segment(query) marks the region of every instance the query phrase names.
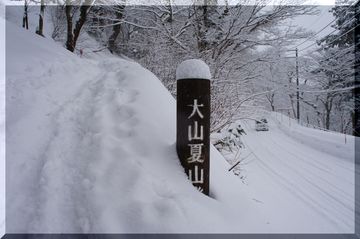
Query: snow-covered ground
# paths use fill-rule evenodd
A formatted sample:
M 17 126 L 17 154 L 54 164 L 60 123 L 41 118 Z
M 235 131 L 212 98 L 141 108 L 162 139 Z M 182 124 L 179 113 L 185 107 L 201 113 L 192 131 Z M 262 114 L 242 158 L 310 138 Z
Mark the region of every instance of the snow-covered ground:
M 269 131 L 256 132 L 254 121 L 245 121 L 241 122 L 247 134 L 243 136 L 242 140 L 245 146 L 244 156 L 249 155 L 240 165 L 247 180 L 248 190 L 263 206 L 263 210 L 271 217 L 270 221 L 279 232 L 285 231 L 326 231 L 333 226 L 331 231 L 354 232 L 355 205 L 354 142 L 354 137 L 336 133 L 311 129 L 298 125 L 295 120 L 291 120 L 283 115 L 272 113 L 269 118 Z M 291 222 L 285 228 L 283 218 L 288 218 Z
M 9 23 L 7 27 L 7 88 L 6 101 L 7 105 L 6 170 L 7 232 L 203 232 L 268 231 L 264 218 L 259 220 L 260 210 L 255 214 L 244 217 L 238 216 L 247 211 L 257 211 L 258 205 L 241 192 L 241 182 L 226 170 L 227 164 L 216 151 L 212 150 L 212 194 L 217 200 L 204 196 L 192 187 L 181 167 L 175 154 L 175 101 L 156 77 L 136 63 L 109 57 L 98 61 L 81 59 L 54 43 Z M 257 225 L 265 225 L 258 229 Z M 218 226 L 213 226 L 215 220 Z
M 52 41 L 8 23 L 7 28 L 6 77 L 6 190 L 6 232 L 11 233 L 61 232 L 68 233 L 176 232 L 270 233 L 277 232 L 306 233 L 352 233 L 354 229 L 354 193 L 353 138 L 348 137 L 346 145 L 343 135 L 302 128 L 298 126 L 287 127 L 285 120 L 279 122 L 276 115 L 270 119 L 270 132 L 255 132 L 251 121 L 242 122 L 247 134 L 243 139 L 247 147 L 245 153 L 253 153 L 241 165 L 246 178 L 245 183 L 227 170 L 230 166 L 215 149 L 211 148 L 211 198 L 200 194 L 189 182 L 178 161 L 175 150 L 175 101 L 155 76 L 136 63 L 105 55 L 94 59 L 79 58 Z

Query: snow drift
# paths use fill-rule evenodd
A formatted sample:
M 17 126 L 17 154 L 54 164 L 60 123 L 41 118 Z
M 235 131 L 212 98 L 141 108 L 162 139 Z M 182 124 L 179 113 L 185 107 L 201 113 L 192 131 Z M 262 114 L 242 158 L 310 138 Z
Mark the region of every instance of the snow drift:
M 227 171 L 227 163 L 213 148 L 211 158 L 211 186 L 212 198 L 202 195 L 189 182 L 178 161 L 175 150 L 175 101 L 154 75 L 135 63 L 110 57 L 100 61 L 81 59 L 49 40 L 35 35 L 9 23 L 7 30 L 7 113 L 6 117 L 7 123 L 6 153 L 7 159 L 6 232 L 11 233 L 37 232 L 58 233 L 77 233 L 168 232 L 230 232 L 259 231 L 256 225 L 266 225 L 259 211 L 251 216 L 248 211 L 256 212 L 256 204 L 241 193 L 241 181 Z M 240 212 L 249 216 L 240 217 Z

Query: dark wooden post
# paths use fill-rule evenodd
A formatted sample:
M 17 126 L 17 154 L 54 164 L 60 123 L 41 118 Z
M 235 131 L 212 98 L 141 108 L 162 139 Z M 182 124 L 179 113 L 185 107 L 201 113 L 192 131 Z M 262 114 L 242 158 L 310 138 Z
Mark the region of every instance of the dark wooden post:
M 190 180 L 197 189 L 207 195 L 209 194 L 210 144 L 210 80 L 211 76 L 209 68 L 204 62 L 200 60 L 193 59 L 182 62 L 178 67 L 176 72 L 177 84 L 177 140 L 176 144 L 178 156 L 182 165 Z

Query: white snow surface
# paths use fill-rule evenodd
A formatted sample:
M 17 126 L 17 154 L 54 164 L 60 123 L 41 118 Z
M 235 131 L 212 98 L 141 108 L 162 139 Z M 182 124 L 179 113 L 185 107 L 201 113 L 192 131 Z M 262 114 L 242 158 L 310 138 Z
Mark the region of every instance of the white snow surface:
M 253 153 L 240 164 L 246 177 L 244 182 L 227 170 L 232 166 L 212 147 L 211 152 L 211 198 L 199 193 L 189 182 L 178 161 L 175 150 L 176 106 L 174 99 L 153 74 L 136 63 L 109 56 L 91 60 L 78 57 L 52 41 L 8 23 L 6 35 L 7 40 L 6 91 L 7 112 L 6 117 L 6 233 L 13 233 L 166 233 L 196 232 L 217 233 L 272 233 L 276 232 L 299 233 L 352 233 L 354 229 L 354 196 L 353 137 L 348 137 L 345 145 L 343 135 L 295 126 L 294 121 L 288 128 L 286 120 L 278 120 L 276 115 L 270 118 L 270 132 L 255 132 L 251 121 L 242 122 L 247 134 L 244 138 L 247 148 L 244 154 Z
M 209 80 L 211 79 L 211 75 L 209 66 L 203 61 L 199 59 L 188 59 L 190 60 L 186 60 L 179 64 L 176 71 L 176 78 L 177 80 L 186 79 L 200 79 Z
M 258 231 L 257 225 L 264 225 L 260 230 L 267 231 L 267 226 L 257 205 L 241 191 L 241 181 L 227 171 L 227 163 L 212 147 L 211 180 L 212 199 L 200 193 L 189 182 L 178 161 L 175 150 L 175 101 L 155 76 L 136 63 L 109 57 L 98 61 L 81 59 L 51 41 L 9 23 L 7 30 L 7 101 L 6 174 L 7 192 L 6 231 L 10 233 L 37 232 L 57 233 L 64 232 L 71 233 L 174 232 L 223 232 Z M 250 216 L 248 211 L 259 212 Z M 244 212 L 249 216 L 240 217 Z
M 243 120 L 239 122 L 246 132 L 242 138 L 245 148 L 242 152 L 240 167 L 242 176 L 246 178 L 247 190 L 247 196 L 254 198 L 262 205 L 265 214 L 269 216 L 269 220 L 276 232 L 295 232 L 299 233 L 308 232 L 332 232 L 354 233 L 355 223 L 355 192 L 355 146 L 354 137 L 334 132 L 328 132 L 320 130 L 316 130 L 299 125 L 296 121 L 278 113 L 272 113 L 268 115 L 269 131 L 255 131 L 255 121 Z M 288 218 L 289 222 L 284 222 L 283 218 Z

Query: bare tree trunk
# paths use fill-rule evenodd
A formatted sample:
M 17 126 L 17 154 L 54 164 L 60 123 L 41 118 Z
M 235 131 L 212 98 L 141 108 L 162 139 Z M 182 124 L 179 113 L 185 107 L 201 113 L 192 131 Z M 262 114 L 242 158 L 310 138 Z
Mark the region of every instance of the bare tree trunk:
M 119 5 L 115 7 L 116 16 L 116 20 L 114 20 L 113 31 L 113 32 L 109 38 L 108 43 L 108 49 L 109 49 L 111 53 L 113 53 L 116 47 L 115 44 L 115 42 L 121 30 L 121 25 L 119 24 L 121 20 L 123 17 L 123 11 L 125 7 L 125 5 Z
M 330 127 L 330 110 L 326 109 L 325 120 L 325 127 L 328 131 Z
M 322 127 L 321 122 L 321 114 L 318 110 L 316 113 L 317 115 L 317 119 L 318 127 Z
M 65 10 L 66 14 L 67 28 L 67 36 L 66 47 L 69 51 L 73 52 L 74 51 L 74 47 L 73 30 L 72 32 L 73 26 L 73 21 L 71 11 L 72 11 L 72 7 L 69 0 L 67 0 L 66 3 Z
M 271 103 L 270 101 L 272 111 L 275 111 L 274 97 L 276 95 L 273 93 L 272 92 L 271 96 L 270 100 L 271 98 Z
M 274 98 L 275 94 L 273 93 L 271 93 L 265 96 L 269 103 L 271 107 L 271 110 L 274 111 L 275 111 Z
M 325 103 L 324 101 L 325 111 L 325 127 L 328 131 L 330 128 L 331 112 L 332 111 L 333 101 L 333 97 L 327 96 L 326 101 Z
M 43 33 L 43 24 L 44 20 L 43 22 L 45 7 L 44 0 L 41 0 L 41 3 L 39 17 L 39 23 L 38 28 L 36 32 L 39 35 L 44 36 Z
M 83 26 L 86 21 L 86 19 L 90 5 L 92 1 L 90 0 L 86 0 L 80 8 L 80 16 L 77 22 L 76 23 L 74 30 L 73 29 L 73 25 L 72 12 L 71 14 L 72 8 L 70 0 L 67 0 L 65 9 L 67 21 L 67 36 L 66 47 L 69 51 L 74 52 L 76 45 L 77 40 L 80 34 L 80 32 Z
M 86 21 L 87 16 L 90 5 L 92 1 L 90 0 L 86 0 L 82 6 L 80 8 L 80 16 L 76 24 L 74 30 L 74 32 L 73 37 L 74 35 L 73 43 L 73 47 L 75 50 L 76 43 L 78 38 L 80 34 L 80 32 L 83 26 Z
M 171 4 L 171 0 L 167 0 L 166 3 L 166 9 L 168 10 L 169 14 L 168 19 L 167 17 L 167 22 L 171 23 L 171 21 L 172 23 L 174 18 L 173 13 L 173 8 Z
M 217 6 L 217 0 L 204 0 L 204 4 L 195 8 L 196 15 L 197 21 L 197 43 L 199 51 L 200 54 L 206 50 L 207 50 L 209 46 L 209 42 L 206 38 L 206 36 L 210 28 L 213 27 L 213 23 L 210 18 L 210 16 L 215 14 Z
M 28 30 L 28 4 L 27 0 L 25 0 L 24 3 L 24 11 L 23 20 L 23 24 L 22 26 Z

